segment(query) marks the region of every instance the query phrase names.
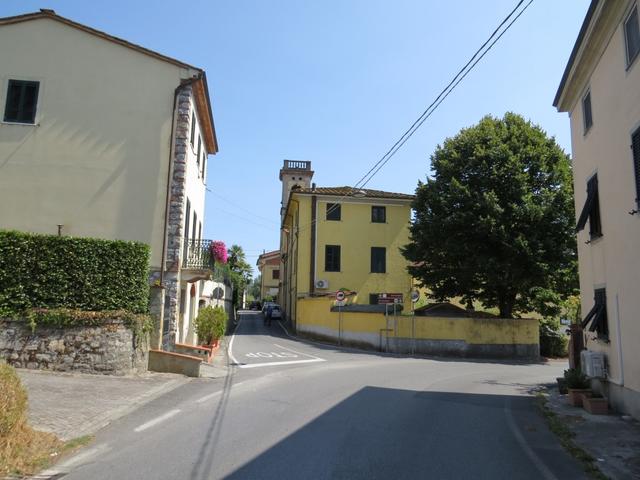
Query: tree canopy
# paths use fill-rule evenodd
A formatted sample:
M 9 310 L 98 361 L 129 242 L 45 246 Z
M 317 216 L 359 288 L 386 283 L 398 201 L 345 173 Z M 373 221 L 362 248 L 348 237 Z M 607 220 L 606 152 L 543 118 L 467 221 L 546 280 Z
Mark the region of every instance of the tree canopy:
M 507 113 L 502 119 L 486 116 L 477 125 L 464 129 L 438 146 L 431 158 L 433 177 L 419 183 L 413 205 L 414 215 L 410 229 L 410 243 L 401 250 L 410 263 L 409 272 L 424 286 L 430 289 L 432 298 L 442 301 L 454 297 L 460 297 L 469 304 L 477 299 L 487 307 L 498 307 L 501 316 L 507 318 L 522 312 L 538 311 L 544 315 L 554 313 L 561 299 L 574 292 L 577 287 L 576 247 L 574 231 L 575 223 L 571 169 L 568 155 L 540 128 L 516 114 Z
M 246 260 L 246 256 L 241 246 L 233 244 L 228 250 L 227 264 L 230 274 L 230 279 L 233 284 L 233 305 L 238 306 L 242 298 L 242 295 L 246 287 L 252 276 L 252 269 Z

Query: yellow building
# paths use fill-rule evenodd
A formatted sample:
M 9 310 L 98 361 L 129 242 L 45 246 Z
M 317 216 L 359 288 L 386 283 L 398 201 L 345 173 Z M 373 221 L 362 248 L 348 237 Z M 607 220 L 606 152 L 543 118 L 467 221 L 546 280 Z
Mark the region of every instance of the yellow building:
M 259 256 L 256 265 L 257 265 L 261 275 L 261 299 L 263 300 L 268 297 L 276 298 L 278 297 L 280 281 L 280 250 L 266 252 Z
M 280 176 L 283 186 L 282 232 L 281 239 L 281 288 L 279 300 L 287 317 L 295 325 L 306 320 L 298 317 L 298 312 L 304 311 L 302 304 L 316 297 L 333 297 L 338 289 L 347 291 L 347 304 L 361 306 L 363 311 L 384 311 L 385 305 L 378 304 L 381 294 L 397 294 L 401 304 L 409 305 L 412 282 L 407 270 L 407 262 L 400 252 L 400 247 L 408 243 L 412 195 L 371 190 L 353 190 L 349 187 L 326 188 L 309 185 L 313 174 L 310 162 L 285 160 Z
M 590 353 L 584 356 L 583 368 L 590 370 L 595 382 L 615 408 L 640 418 L 640 351 L 637 346 L 640 339 L 640 256 L 637 251 L 640 240 L 640 92 L 640 7 L 636 0 L 603 1 L 593 0 L 590 6 L 562 78 L 554 103 L 560 112 L 568 112 L 571 127 L 579 270 L 585 345 Z M 594 359 L 600 359 L 604 354 L 604 368 L 595 368 Z

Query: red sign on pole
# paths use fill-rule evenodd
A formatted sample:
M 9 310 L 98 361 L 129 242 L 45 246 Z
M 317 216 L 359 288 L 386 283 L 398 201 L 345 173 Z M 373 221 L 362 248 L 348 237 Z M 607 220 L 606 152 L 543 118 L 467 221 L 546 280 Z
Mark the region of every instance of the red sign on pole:
M 378 304 L 384 304 L 403 303 L 403 293 L 382 293 L 378 295 Z

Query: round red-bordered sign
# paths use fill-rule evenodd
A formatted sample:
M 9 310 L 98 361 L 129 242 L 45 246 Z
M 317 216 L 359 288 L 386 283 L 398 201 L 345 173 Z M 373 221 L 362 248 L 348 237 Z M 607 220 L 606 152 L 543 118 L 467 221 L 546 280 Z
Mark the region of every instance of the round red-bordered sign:
M 336 301 L 338 301 L 340 302 L 345 300 L 345 294 L 343 291 L 340 291 L 336 292 Z

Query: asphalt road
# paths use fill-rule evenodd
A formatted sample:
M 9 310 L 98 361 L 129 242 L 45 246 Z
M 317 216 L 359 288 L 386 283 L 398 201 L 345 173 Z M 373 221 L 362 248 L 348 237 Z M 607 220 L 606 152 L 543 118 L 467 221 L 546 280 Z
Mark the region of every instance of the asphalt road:
M 301 342 L 289 337 L 278 322 L 266 328 L 259 313 L 244 312 L 229 345 L 229 375 L 222 379 L 193 381 L 148 404 L 98 433 L 94 443 L 57 467 L 65 480 L 136 479 L 377 479 L 586 479 L 577 463 L 564 452 L 533 405 L 531 390 L 536 384 L 552 382 L 562 372 L 563 364 L 529 364 L 398 357 Z

